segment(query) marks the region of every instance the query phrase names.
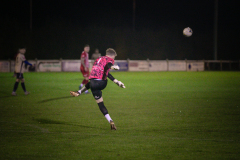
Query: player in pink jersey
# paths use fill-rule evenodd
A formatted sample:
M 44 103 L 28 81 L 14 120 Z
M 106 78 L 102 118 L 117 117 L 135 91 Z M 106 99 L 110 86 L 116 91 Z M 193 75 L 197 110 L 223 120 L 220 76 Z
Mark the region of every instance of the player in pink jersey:
M 84 47 L 84 51 L 82 53 L 80 58 L 81 60 L 81 64 L 80 71 L 81 71 L 84 78 L 82 82 L 79 87 L 79 89 L 80 89 L 89 82 L 89 60 L 88 62 L 89 58 L 89 54 L 88 54 L 90 50 L 90 46 L 89 45 L 85 45 Z M 88 93 L 88 91 L 87 89 L 85 93 Z
M 89 79 L 94 79 L 105 80 L 107 79 L 107 75 L 108 75 L 111 68 L 107 67 L 104 67 L 109 64 L 109 65 L 113 65 L 114 63 L 114 59 L 111 58 L 107 56 L 104 56 L 99 58 L 94 62 L 91 73 L 89 77 Z
M 80 95 L 84 92 L 89 89 L 91 89 L 93 95 L 101 111 L 110 124 L 112 130 L 116 130 L 116 127 L 113 121 L 108 113 L 108 111 L 103 102 L 102 91 L 107 85 L 107 77 L 115 83 L 120 87 L 125 88 L 124 84 L 113 77 L 109 72 L 112 69 L 119 70 L 119 66 L 115 65 L 114 64 L 114 60 L 117 55 L 116 51 L 114 49 L 110 48 L 106 50 L 106 56 L 103 56 L 97 59 L 94 63 L 90 76 L 89 75 L 90 82 L 85 85 L 82 89 L 76 92 L 72 91 L 70 91 L 70 93 L 71 95 L 76 97 Z

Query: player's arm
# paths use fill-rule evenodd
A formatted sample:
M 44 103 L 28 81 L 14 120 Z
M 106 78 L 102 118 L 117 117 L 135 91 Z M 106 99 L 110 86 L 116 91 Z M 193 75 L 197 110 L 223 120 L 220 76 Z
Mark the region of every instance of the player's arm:
M 108 78 L 111 80 L 120 87 L 125 88 L 126 88 L 122 82 L 117 80 L 118 79 L 115 79 L 109 72 L 108 74 Z M 119 70 L 120 69 L 118 65 L 113 65 L 112 63 L 108 63 L 107 66 L 108 69 L 112 69 Z
M 124 84 L 120 81 L 119 81 L 113 77 L 109 72 L 108 74 L 108 78 L 111 80 L 120 87 L 122 88 L 126 88 Z
M 84 62 L 85 61 L 85 57 L 81 57 L 81 63 L 84 67 L 85 69 L 86 67 L 86 66 Z
M 112 63 L 108 63 L 107 65 L 108 69 L 120 70 L 118 69 L 120 69 L 118 65 L 113 65 Z
M 19 57 L 21 58 L 20 59 L 27 65 L 33 66 L 32 65 L 32 64 L 27 61 L 24 55 L 23 55 Z
M 30 64 L 26 59 L 25 61 L 22 61 L 27 65 L 28 65 L 32 66 L 31 62 Z
M 109 73 L 108 74 L 108 78 L 113 81 L 116 79 Z

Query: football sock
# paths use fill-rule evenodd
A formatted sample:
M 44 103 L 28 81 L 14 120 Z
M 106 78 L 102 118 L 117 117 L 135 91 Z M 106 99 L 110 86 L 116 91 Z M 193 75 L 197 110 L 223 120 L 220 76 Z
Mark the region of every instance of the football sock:
M 86 91 L 87 90 L 85 86 L 81 88 L 78 92 L 80 94 Z
M 19 82 L 15 82 L 13 92 L 17 92 L 16 91 L 18 87 Z
M 25 92 L 26 92 L 25 83 L 23 83 L 25 82 L 21 83 L 22 88 L 24 91 Z
M 110 124 L 110 121 L 113 121 L 108 113 L 107 115 L 106 113 L 105 117 L 108 121 Z
M 108 111 L 104 105 L 104 104 L 105 103 L 102 102 L 98 103 L 99 108 L 103 114 L 104 116 L 108 114 Z

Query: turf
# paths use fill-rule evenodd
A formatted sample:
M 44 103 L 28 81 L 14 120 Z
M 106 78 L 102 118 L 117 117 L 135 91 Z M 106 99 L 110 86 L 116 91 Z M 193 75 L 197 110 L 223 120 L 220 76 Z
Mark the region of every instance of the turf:
M 15 81 L 11 73 L 0 73 L 0 159 L 125 159 L 220 159 L 240 159 L 240 72 L 120 72 L 112 74 L 124 83 L 127 88 L 123 89 L 109 81 L 107 88 L 103 92 L 104 102 L 117 127 L 117 131 L 111 131 L 110 126 L 101 113 L 94 99 L 91 94 L 71 97 L 68 91 L 77 89 L 82 78 L 80 73 L 25 73 L 26 87 L 32 94 L 25 96 L 20 85 L 17 91 L 18 97 L 10 96 Z

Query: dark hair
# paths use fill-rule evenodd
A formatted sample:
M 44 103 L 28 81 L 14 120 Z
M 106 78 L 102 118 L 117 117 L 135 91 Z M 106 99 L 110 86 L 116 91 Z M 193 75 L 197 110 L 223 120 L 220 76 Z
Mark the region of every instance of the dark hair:
M 22 46 L 20 47 L 18 48 L 20 49 L 25 49 L 27 48 Z
M 85 48 L 86 47 L 91 47 L 87 44 L 83 47 Z
M 117 56 L 117 54 L 115 50 L 111 48 L 108 48 L 106 51 L 106 55 Z

